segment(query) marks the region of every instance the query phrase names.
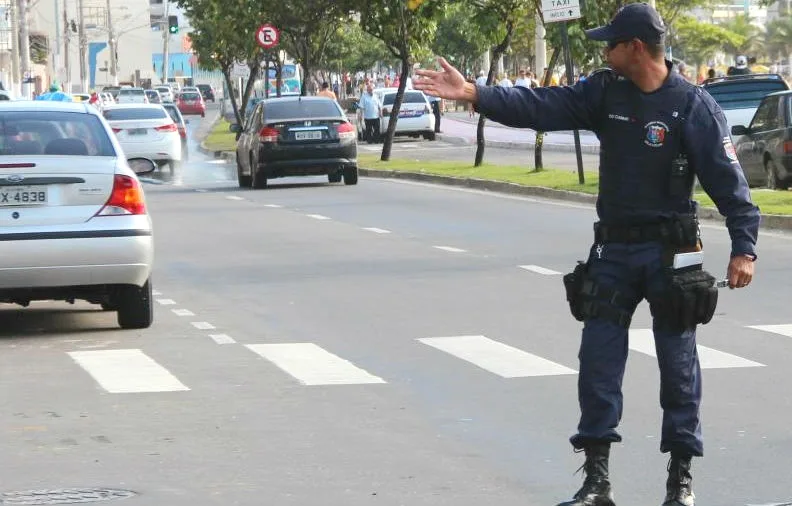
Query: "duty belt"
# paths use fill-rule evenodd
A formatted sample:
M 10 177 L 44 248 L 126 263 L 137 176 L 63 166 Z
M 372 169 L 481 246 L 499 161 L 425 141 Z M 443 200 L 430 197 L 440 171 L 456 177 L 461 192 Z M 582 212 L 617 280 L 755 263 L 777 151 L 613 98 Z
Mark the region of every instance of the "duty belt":
M 657 241 L 667 245 L 681 246 L 694 245 L 698 242 L 698 224 L 695 216 L 687 216 L 676 220 L 670 220 L 658 223 L 635 225 L 606 225 L 599 222 L 594 224 L 595 238 L 595 243 L 636 243 Z

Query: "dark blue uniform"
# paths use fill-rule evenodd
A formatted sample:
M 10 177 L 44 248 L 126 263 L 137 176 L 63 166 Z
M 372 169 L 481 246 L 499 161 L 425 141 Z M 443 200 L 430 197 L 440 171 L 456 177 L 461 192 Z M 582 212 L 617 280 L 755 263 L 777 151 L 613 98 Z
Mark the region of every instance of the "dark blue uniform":
M 694 174 L 724 216 L 732 241 L 732 255 L 754 255 L 760 219 L 758 208 L 751 203 L 749 188 L 733 148 L 725 117 L 717 104 L 706 92 L 684 80 L 678 73 L 672 71 L 660 89 L 645 94 L 630 81 L 619 78 L 612 70 L 601 70 L 571 87 L 525 88 L 477 87 L 479 112 L 504 125 L 550 131 L 578 129 L 595 131 L 600 141 L 600 191 L 596 208 L 602 225 L 621 227 L 641 227 L 696 213 L 697 204 L 690 199 Z M 661 451 L 703 456 L 699 411 L 701 396 L 701 374 L 696 348 L 695 327 L 681 331 L 667 330 L 658 319 L 653 302 L 666 291 L 667 245 L 660 241 L 642 241 L 594 243 L 589 256 L 588 273 L 599 285 L 618 289 L 621 309 L 630 317 L 641 299 L 648 299 L 655 319 L 653 325 L 661 377 L 661 405 L 664 411 Z M 584 448 L 588 443 L 617 442 L 622 439 L 616 430 L 622 414 L 622 382 L 628 350 L 628 329 L 611 319 L 593 317 L 585 321 L 580 352 L 579 399 L 582 414 L 577 434 L 570 439 L 576 448 Z M 670 176 L 672 163 L 682 153 L 686 155 L 690 169 L 685 191 L 674 191 Z

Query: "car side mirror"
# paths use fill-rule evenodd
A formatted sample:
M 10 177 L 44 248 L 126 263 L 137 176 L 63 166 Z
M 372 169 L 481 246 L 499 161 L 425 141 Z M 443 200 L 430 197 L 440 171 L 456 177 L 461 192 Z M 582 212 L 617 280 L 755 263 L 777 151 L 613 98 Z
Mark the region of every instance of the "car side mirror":
M 155 171 L 157 167 L 156 163 L 149 159 L 145 158 L 129 158 L 127 162 L 129 166 L 137 175 L 141 175 L 148 174 Z
M 743 135 L 747 135 L 748 134 L 750 130 L 746 127 L 742 125 L 734 125 L 731 130 L 731 134 L 737 136 Z
M 229 126 L 229 130 L 232 132 L 237 133 L 241 133 L 243 129 L 242 128 L 238 123 L 231 123 Z
M 184 120 L 185 124 L 190 124 L 190 120 L 186 119 Z

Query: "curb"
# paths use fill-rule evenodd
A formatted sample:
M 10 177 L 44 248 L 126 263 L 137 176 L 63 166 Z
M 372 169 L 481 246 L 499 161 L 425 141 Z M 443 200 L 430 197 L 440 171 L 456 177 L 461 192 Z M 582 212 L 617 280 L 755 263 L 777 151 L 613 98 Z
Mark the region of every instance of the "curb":
M 485 140 L 485 147 L 512 149 L 534 150 L 536 146 L 535 142 L 496 141 L 489 140 Z M 476 145 L 476 139 L 442 134 L 438 134 L 437 139 L 453 145 Z M 575 148 L 574 144 L 543 143 L 543 150 L 553 152 L 575 152 Z M 581 144 L 581 153 L 588 154 L 598 155 L 601 148 L 597 145 L 585 145 Z

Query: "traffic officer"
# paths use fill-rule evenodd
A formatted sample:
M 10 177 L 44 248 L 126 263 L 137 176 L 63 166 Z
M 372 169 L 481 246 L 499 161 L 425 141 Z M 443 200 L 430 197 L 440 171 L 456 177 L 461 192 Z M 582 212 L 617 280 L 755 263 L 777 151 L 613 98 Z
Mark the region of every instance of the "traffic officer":
M 605 506 L 614 504 L 608 474 L 610 443 L 622 441 L 617 429 L 622 413 L 622 384 L 628 348 L 628 328 L 635 308 L 643 298 L 649 301 L 661 378 L 662 435 L 660 451 L 670 454 L 664 506 L 694 506 L 690 468 L 692 457 L 703 455 L 699 410 L 701 399 L 701 372 L 695 344 L 695 324 L 710 321 L 717 295 L 714 278 L 697 266 L 676 270 L 672 267 L 677 254 L 701 250 L 696 203 L 690 199 L 695 176 L 724 216 L 732 242 L 727 274 L 730 288 L 743 288 L 752 281 L 760 216 L 736 156 L 722 110 L 706 92 L 683 79 L 664 58 L 665 25 L 654 8 L 638 2 L 621 8 L 608 25 L 585 32 L 590 39 L 607 42 L 606 56 L 609 68 L 596 72 L 573 86 L 530 89 L 481 86 L 466 82 L 461 74 L 441 58 L 442 71 L 420 69 L 414 88 L 448 99 L 473 102 L 481 114 L 506 125 L 548 131 L 581 129 L 595 131 L 600 141 L 600 173 L 595 240 L 586 263 L 570 275 L 567 295 L 575 317 L 585 322 L 580 350 L 579 399 L 581 416 L 577 432 L 570 440 L 575 449 L 585 451 L 585 483 L 566 506 Z

